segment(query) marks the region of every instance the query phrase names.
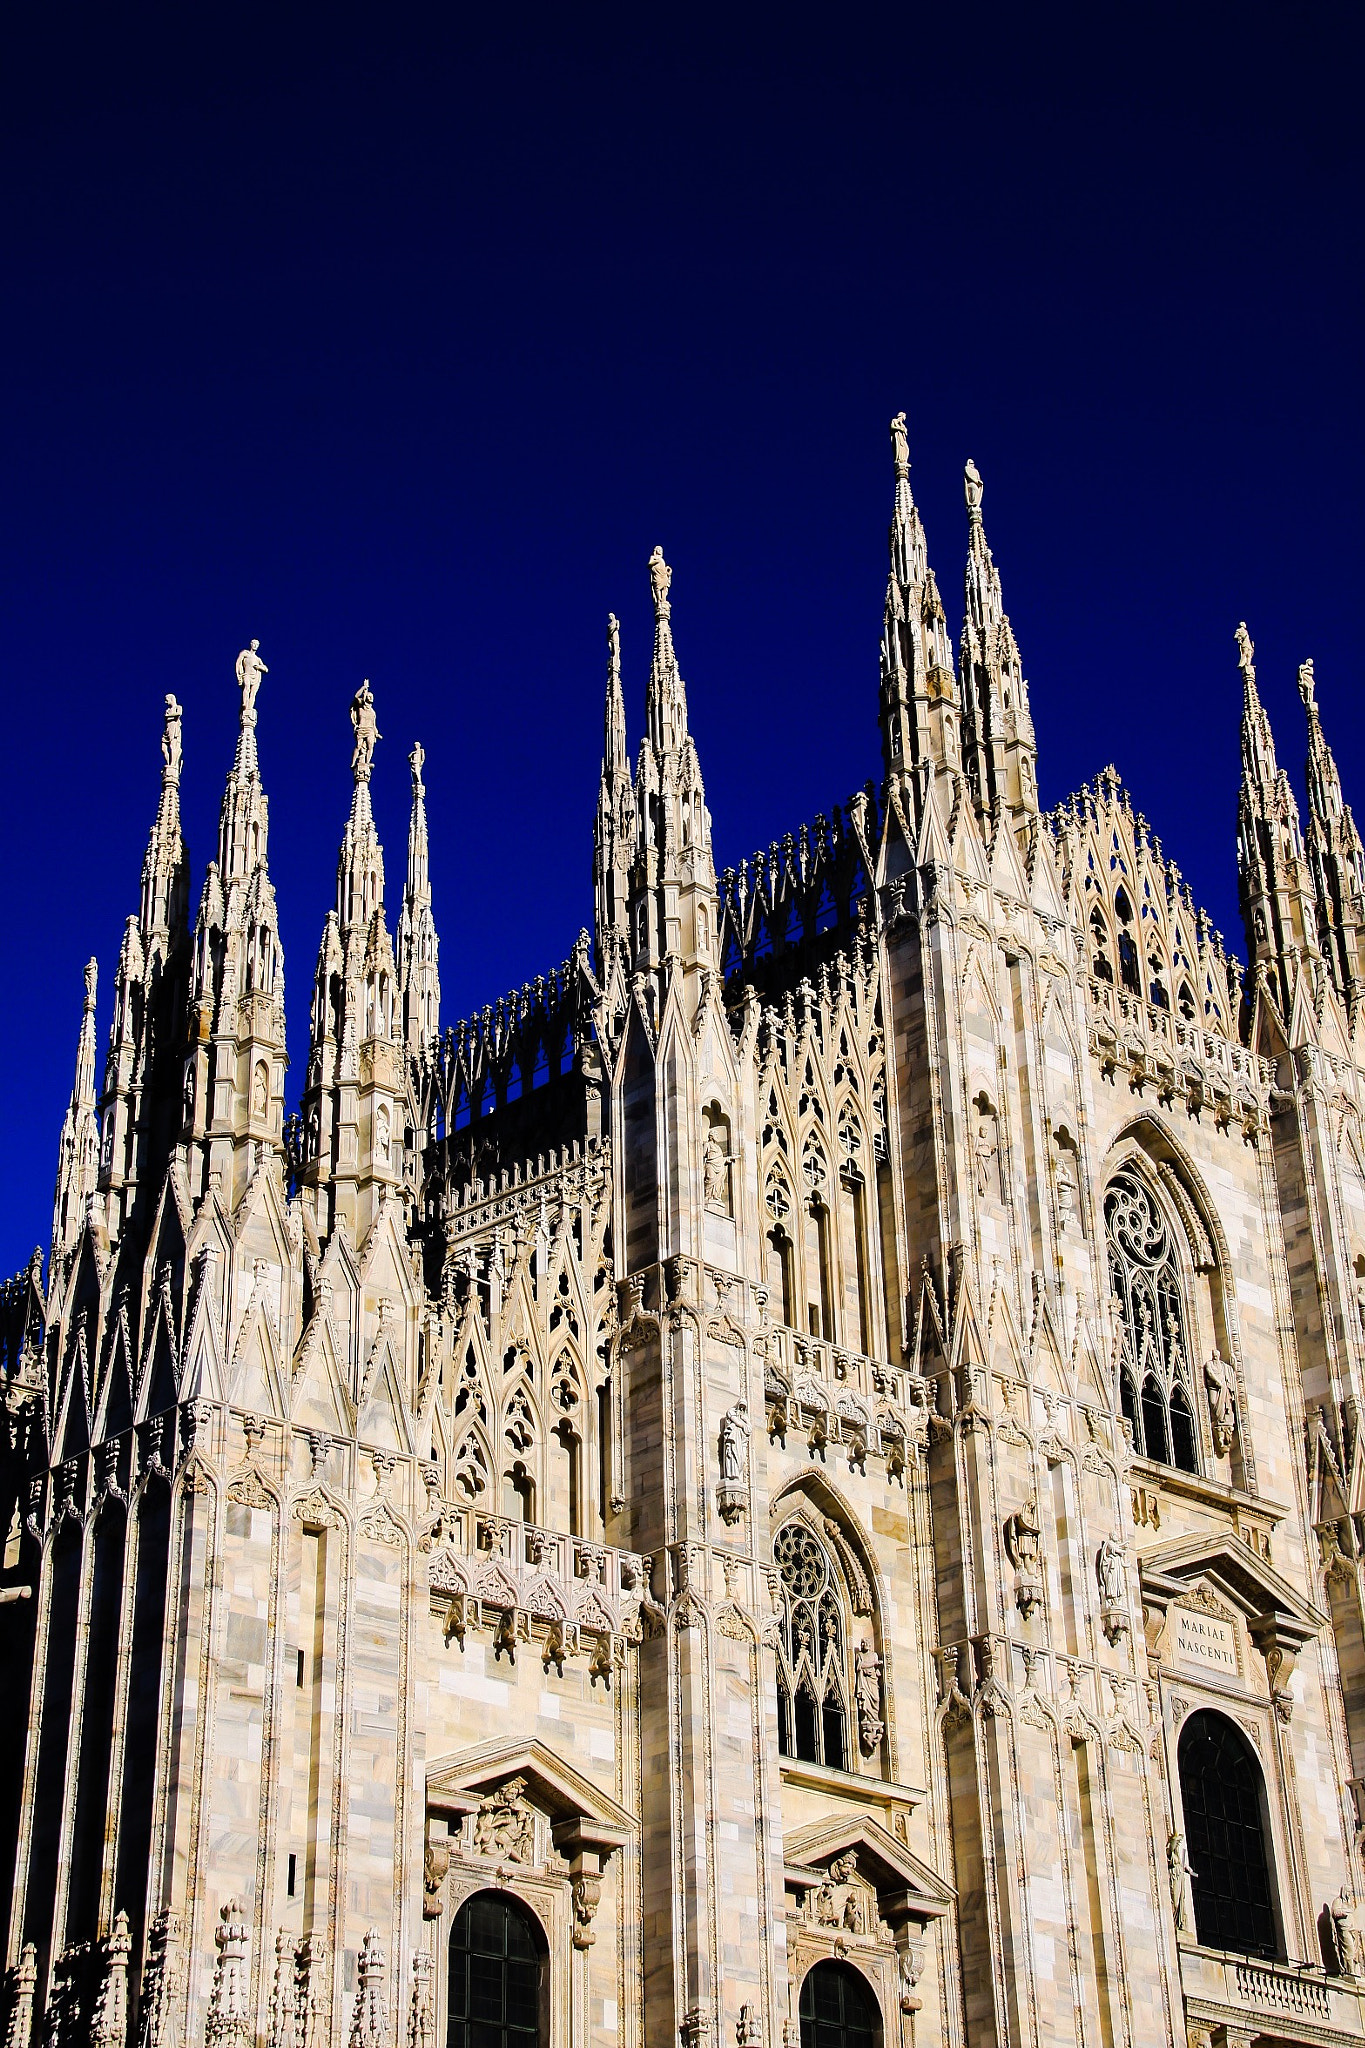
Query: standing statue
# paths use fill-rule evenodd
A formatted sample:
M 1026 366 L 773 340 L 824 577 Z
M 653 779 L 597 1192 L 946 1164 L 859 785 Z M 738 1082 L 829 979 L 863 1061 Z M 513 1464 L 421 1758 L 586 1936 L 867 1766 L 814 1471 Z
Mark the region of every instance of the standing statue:
M 425 760 L 425 751 L 420 742 L 416 741 L 409 756 L 409 763 L 414 797 L 419 797 L 425 794 L 422 772 Z
M 1120 1608 L 1126 1603 L 1125 1549 L 1116 1534 L 1110 1532 L 1100 1545 L 1096 1560 L 1096 1570 L 1102 1608 L 1108 1610 Z
M 168 693 L 165 698 L 162 749 L 164 768 L 163 780 L 170 785 L 179 785 L 182 759 L 181 725 L 182 717 L 182 708 L 173 694 Z
M 977 1132 L 974 1145 L 978 1194 L 983 1197 L 993 1194 L 995 1187 L 995 1168 L 998 1149 L 995 1115 L 983 1106 L 978 1117 Z
M 1021 1508 L 1007 1518 L 1004 1527 L 1005 1546 L 1011 1561 L 1019 1572 L 1030 1574 L 1037 1572 L 1040 1556 L 1042 1530 L 1035 1497 L 1030 1497 Z
M 607 633 L 609 664 L 613 670 L 619 669 L 620 659 L 620 645 L 619 622 L 615 614 L 608 614 Z M 651 557 L 651 580 L 653 580 L 652 563 Z
M 668 605 L 673 571 L 665 561 L 661 545 L 656 545 L 649 558 L 651 586 L 656 613 Z
M 704 1200 L 708 1206 L 728 1210 L 728 1170 L 729 1157 L 718 1131 L 713 1127 L 708 1133 L 703 1147 L 703 1174 Z
M 908 474 L 909 468 L 908 438 L 905 412 L 901 411 L 891 419 L 890 428 L 893 452 L 893 464 L 897 474 Z
M 722 1418 L 719 1435 L 721 1474 L 722 1483 L 727 1486 L 742 1486 L 745 1482 L 749 1428 L 747 1403 L 741 1398 Z
M 854 1655 L 854 1691 L 859 1724 L 860 1745 L 865 1756 L 872 1756 L 882 1739 L 883 1723 L 881 1716 L 881 1685 L 882 1661 L 865 1635 Z
M 1222 1457 L 1227 1455 L 1237 1428 L 1236 1406 L 1232 1389 L 1230 1368 L 1215 1349 L 1203 1368 L 1215 1455 Z
M 352 763 L 353 774 L 358 781 L 369 779 L 375 746 L 381 738 L 374 709 L 374 697 L 366 678 L 353 699 L 350 713 L 355 735 L 355 744 Z
M 1356 1979 L 1365 1974 L 1365 1940 L 1358 1926 L 1355 1905 L 1347 1885 L 1343 1885 L 1337 1899 L 1332 1901 L 1329 1909 L 1340 1976 Z
M 1186 1913 L 1186 1880 L 1197 1874 L 1189 1862 L 1182 1833 L 1173 1829 L 1168 1835 L 1167 1852 L 1168 1872 L 1174 1921 L 1177 1931 L 1184 1929 Z
M 262 678 L 269 670 L 259 657 L 259 641 L 252 638 L 248 647 L 239 653 L 235 666 L 236 677 L 241 693 L 241 707 L 243 719 L 247 721 L 255 721 L 255 702 Z

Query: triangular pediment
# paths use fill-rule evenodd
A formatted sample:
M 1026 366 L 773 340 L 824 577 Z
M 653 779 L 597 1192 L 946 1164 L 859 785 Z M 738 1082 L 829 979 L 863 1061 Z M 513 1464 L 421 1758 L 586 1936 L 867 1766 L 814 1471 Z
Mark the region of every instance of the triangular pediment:
M 937 1919 L 948 1913 L 955 1895 L 952 1888 L 885 1827 L 865 1814 L 848 1813 L 809 1825 L 784 1838 L 784 1857 L 789 1866 L 825 1869 L 834 1860 L 854 1851 L 859 1871 L 874 1885 L 880 1900 L 887 1893 L 910 1894 L 914 1918 Z
M 1326 1619 L 1262 1558 L 1232 1532 L 1214 1530 L 1164 1544 L 1143 1554 L 1139 1561 L 1143 1601 L 1161 1607 L 1190 1593 L 1201 1581 L 1216 1589 L 1250 1623 L 1273 1620 L 1279 1632 L 1305 1640 L 1323 1628 Z
M 469 1794 L 489 1791 L 515 1776 L 523 1779 L 528 1797 L 556 1823 L 587 1821 L 625 1841 L 635 1833 L 635 1824 L 627 1810 L 539 1740 L 488 1743 L 463 1754 L 434 1761 L 427 1770 L 427 1804 L 430 1809 L 441 1812 L 443 1797 L 453 1795 L 452 1810 L 467 1810 Z

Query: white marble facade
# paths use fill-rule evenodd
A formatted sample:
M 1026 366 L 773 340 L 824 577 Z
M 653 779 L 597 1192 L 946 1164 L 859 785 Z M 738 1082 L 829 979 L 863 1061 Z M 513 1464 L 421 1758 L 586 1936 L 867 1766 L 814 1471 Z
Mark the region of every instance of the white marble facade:
M 1365 1377 L 1365 876 L 1306 665 L 1308 814 L 1277 764 L 1246 631 L 1239 865 L 1250 968 L 1230 956 L 1111 768 L 1053 813 L 1040 812 L 1029 696 L 968 463 L 966 620 L 955 650 L 928 558 L 899 417 L 880 697 L 881 779 L 719 876 L 660 549 L 644 740 L 631 767 L 616 622 L 611 620 L 593 920 L 561 967 L 453 1027 L 442 1026 L 421 747 L 395 938 L 369 793 L 380 735 L 370 686 L 355 693 L 353 791 L 312 991 L 311 1047 L 296 1116 L 287 1116 L 283 977 L 255 731 L 271 682 L 255 641 L 237 661 L 241 731 L 196 911 L 179 817 L 181 707 L 166 699 L 160 803 L 118 962 L 102 1080 L 91 962 L 49 1253 L 5 1290 L 3 1492 L 10 1749 L 7 2043 L 430 2048 L 451 2041 L 452 1931 L 481 1894 L 516 1900 L 534 1932 L 541 2048 L 811 2048 L 813 1986 L 857 1980 L 873 2043 L 1091 2047 L 1365 2040 L 1365 1663 L 1361 1406 Z

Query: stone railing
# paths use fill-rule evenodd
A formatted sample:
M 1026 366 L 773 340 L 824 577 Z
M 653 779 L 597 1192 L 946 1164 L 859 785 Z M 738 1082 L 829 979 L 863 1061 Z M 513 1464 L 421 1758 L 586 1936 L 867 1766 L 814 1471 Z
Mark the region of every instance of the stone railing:
M 1230 2038 L 1235 2030 L 1281 2038 L 1365 2041 L 1359 1989 L 1355 1981 L 1328 1976 L 1319 1963 L 1265 1961 L 1213 1950 L 1182 1940 L 1179 1950 L 1182 1985 L 1193 2041 L 1197 2030 L 1228 2028 Z M 1297 2022 L 1307 2030 L 1301 2036 Z M 1281 2034 L 1288 2024 L 1290 2036 Z
M 1123 987 L 1092 977 L 1086 984 L 1091 1047 L 1109 1071 L 1122 1066 L 1137 1087 L 1149 1083 L 1162 1100 L 1183 1099 L 1193 1112 L 1208 1104 L 1221 1117 L 1255 1125 L 1266 1116 L 1272 1075 L 1271 1064 L 1220 1032 L 1206 1031 L 1197 1020 L 1186 1020 L 1168 1008 L 1149 1003 Z
M 924 1442 L 930 1396 L 927 1383 L 903 1367 L 779 1325 L 766 1332 L 765 1377 L 766 1424 L 770 1440 L 784 1442 L 792 1431 L 805 1437 L 813 1454 L 824 1458 L 829 1444 L 842 1444 L 852 1469 L 865 1471 L 868 1454 L 884 1457 L 892 1477 L 903 1474 L 907 1448 Z
M 608 1647 L 637 1636 L 655 1609 L 650 1590 L 650 1560 L 642 1555 L 459 1505 L 443 1503 L 420 1543 L 427 1555 L 431 1598 L 447 1606 L 447 1636 L 463 1641 L 467 1627 L 492 1628 L 497 1643 L 514 1653 L 516 1642 L 530 1640 L 533 1623 L 545 1630 L 547 1662 L 577 1652 L 585 1635 Z

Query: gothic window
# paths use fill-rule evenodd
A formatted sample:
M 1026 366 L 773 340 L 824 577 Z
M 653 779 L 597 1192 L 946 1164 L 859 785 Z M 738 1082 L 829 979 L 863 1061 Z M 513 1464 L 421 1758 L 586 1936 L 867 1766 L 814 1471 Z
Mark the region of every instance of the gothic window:
M 875 1998 L 865 1977 L 851 1965 L 841 1961 L 824 1961 L 814 1965 L 803 1980 L 799 1998 L 800 2048 L 879 2048 L 881 2030 Z
M 782 1621 L 778 1657 L 779 1750 L 783 1754 L 842 1770 L 848 1768 L 848 1679 L 844 1594 L 837 1571 L 824 1545 L 803 1520 L 791 1520 L 779 1531 L 773 1547 L 782 1587 Z
M 1109 934 L 1103 911 L 1096 905 L 1091 912 L 1089 920 L 1092 952 L 1092 974 L 1096 979 L 1112 984 L 1114 977 L 1110 955 Z
M 1121 886 L 1115 896 L 1115 910 L 1119 925 L 1118 948 L 1120 978 L 1124 986 L 1135 994 L 1140 994 L 1139 963 L 1138 948 L 1133 936 L 1133 909 L 1126 892 Z
M 1145 1184 L 1132 1172 L 1119 1172 L 1106 1193 L 1104 1207 L 1111 1285 L 1118 1307 L 1123 1332 L 1119 1389 L 1122 1411 L 1132 1425 L 1137 1454 L 1194 1473 L 1198 1463 L 1180 1285 L 1172 1233 Z
M 1189 1716 L 1179 1737 L 1178 1760 L 1197 1939 L 1203 1946 L 1272 1958 L 1277 1948 L 1263 1815 L 1261 1772 L 1248 1742 L 1225 1716 L 1205 1709 Z
M 543 1936 L 528 1910 L 507 1893 L 482 1891 L 467 1899 L 456 1916 L 449 1947 L 447 2048 L 542 2048 L 548 2041 L 548 1963 Z

